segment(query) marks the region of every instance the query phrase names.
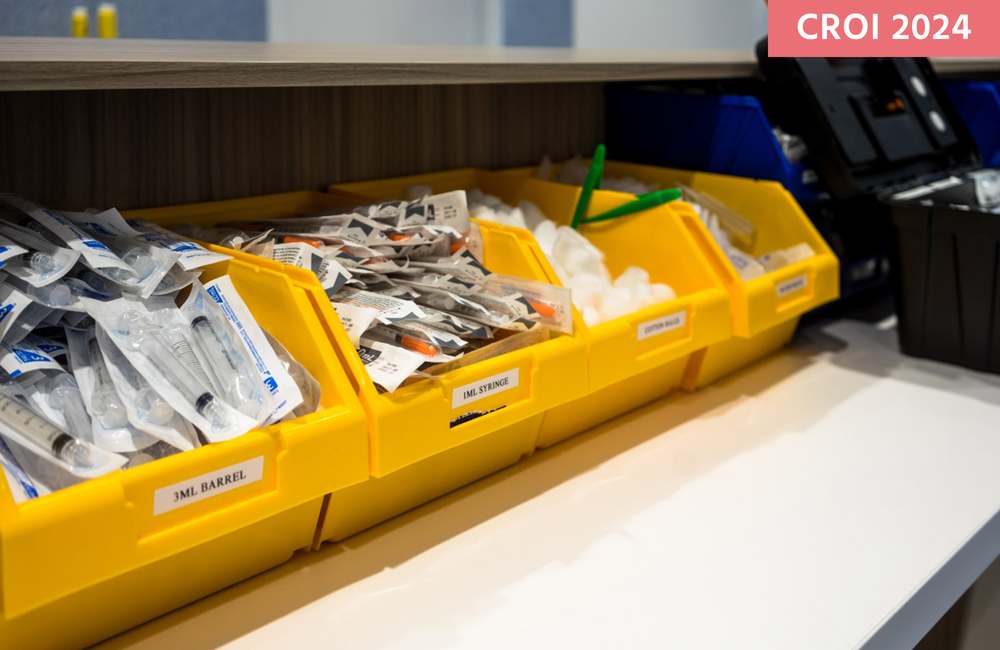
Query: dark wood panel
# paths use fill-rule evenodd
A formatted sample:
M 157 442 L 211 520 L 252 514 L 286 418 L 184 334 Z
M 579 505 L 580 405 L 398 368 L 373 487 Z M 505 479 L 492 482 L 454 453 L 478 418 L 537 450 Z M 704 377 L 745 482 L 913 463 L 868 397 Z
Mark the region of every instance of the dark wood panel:
M 0 187 L 57 207 L 75 208 L 113 206 L 124 209 L 213 200 L 302 189 L 323 189 L 327 184 L 472 166 L 498 168 L 534 164 L 546 153 L 558 158 L 590 153 L 603 136 L 603 84 L 502 84 L 491 85 L 295 88 L 0 92 Z

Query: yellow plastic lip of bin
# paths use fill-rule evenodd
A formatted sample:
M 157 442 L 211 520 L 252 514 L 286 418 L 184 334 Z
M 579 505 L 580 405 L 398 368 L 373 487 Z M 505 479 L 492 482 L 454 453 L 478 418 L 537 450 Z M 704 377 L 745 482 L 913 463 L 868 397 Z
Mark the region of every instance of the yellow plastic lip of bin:
M 580 227 L 580 232 L 606 254 L 606 262 L 613 276 L 619 275 L 629 266 L 637 265 L 649 271 L 652 282 L 664 282 L 674 288 L 678 298 L 592 327 L 579 323 L 588 345 L 590 393 L 679 358 L 729 337 L 729 299 L 722 283 L 677 214 L 669 204 L 624 218 Z M 467 168 L 452 171 L 373 181 L 334 185 L 329 190 L 345 199 L 360 197 L 394 199 L 402 197 L 405 186 L 413 184 L 428 185 L 435 193 L 478 188 L 515 206 L 522 200 L 531 201 L 550 219 L 561 225 L 569 225 L 581 188 L 539 181 L 526 174 L 518 176 Z M 588 216 L 600 214 L 633 200 L 628 195 L 606 192 L 595 194 L 589 209 Z M 537 262 L 543 268 L 548 282 L 559 285 L 560 281 L 542 252 L 534 245 Z M 641 336 L 659 328 L 663 334 Z M 643 245 L 639 242 L 656 242 L 655 246 Z M 525 239 L 534 239 L 525 231 Z
M 733 336 L 749 338 L 803 314 L 839 296 L 839 261 L 792 196 L 778 183 L 744 178 L 610 161 L 605 161 L 605 178 L 630 178 L 662 188 L 673 187 L 680 183 L 718 199 L 757 225 L 751 255 L 758 256 L 801 243 L 808 243 L 815 253 L 813 257 L 772 272 L 750 281 L 742 280 L 692 208 L 680 202 L 672 203 L 730 293 Z M 518 178 L 529 178 L 538 170 L 534 166 L 507 170 L 501 173 Z M 560 166 L 553 165 L 553 174 Z M 602 189 L 594 194 L 608 193 Z
M 251 432 L 229 441 L 208 445 L 121 472 L 114 472 L 21 504 L 15 504 L 6 481 L 0 481 L 0 630 L 11 638 L 18 636 L 17 617 L 106 581 L 183 552 L 189 555 L 202 545 L 315 500 L 316 508 L 326 493 L 367 479 L 367 426 L 364 412 L 330 344 L 308 296 L 284 275 L 231 259 L 206 268 L 204 280 L 227 272 L 259 323 L 281 341 L 322 385 L 321 412 Z M 154 515 L 154 500 L 158 489 L 168 498 L 174 486 L 234 467 L 259 480 Z M 248 539 L 241 558 L 226 557 L 227 566 L 260 567 L 259 556 L 275 556 L 274 549 L 258 547 Z M 286 559 L 296 549 L 310 546 L 315 530 L 315 518 L 305 518 L 292 536 Z M 80 611 L 80 617 L 124 618 L 125 611 L 102 612 L 102 601 L 95 601 L 92 611 Z M 160 593 L 140 594 L 145 608 L 160 600 Z M 201 579 L 196 565 L 182 579 L 195 584 Z M 196 556 L 193 561 L 211 563 L 213 558 Z
M 313 273 L 246 254 L 237 254 L 239 259 L 287 273 L 297 285 L 314 287 L 312 302 L 369 416 L 369 473 L 377 478 L 444 451 L 517 423 L 586 393 L 587 377 L 586 345 L 580 333 L 583 321 L 574 313 L 574 335 L 565 335 L 448 373 L 443 378 L 429 379 L 405 386 L 390 394 L 379 394 Z M 360 196 L 300 192 L 187 206 L 134 214 L 171 227 L 190 221 L 206 227 L 228 221 L 256 218 L 274 218 L 357 204 Z M 482 224 L 486 267 L 498 273 L 546 281 L 546 274 L 529 247 L 535 243 L 528 232 Z M 456 394 L 481 382 L 505 376 L 512 388 L 454 408 Z M 450 422 L 470 411 L 491 412 L 451 428 Z M 232 254 L 230 249 L 214 248 L 221 252 Z

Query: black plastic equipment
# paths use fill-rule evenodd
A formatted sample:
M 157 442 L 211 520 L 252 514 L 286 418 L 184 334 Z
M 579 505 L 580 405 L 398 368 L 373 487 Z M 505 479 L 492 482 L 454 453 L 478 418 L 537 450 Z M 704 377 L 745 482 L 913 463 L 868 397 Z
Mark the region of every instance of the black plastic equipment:
M 768 58 L 766 38 L 757 47 L 758 62 L 769 84 L 784 97 L 787 107 L 796 107 L 794 130 L 804 139 L 818 172 L 833 196 L 844 199 L 874 193 L 887 210 L 892 230 L 890 253 L 900 346 L 903 353 L 1000 373 L 1000 215 L 979 206 L 973 183 L 964 173 L 980 168 L 981 160 L 976 145 L 926 59 L 886 58 Z

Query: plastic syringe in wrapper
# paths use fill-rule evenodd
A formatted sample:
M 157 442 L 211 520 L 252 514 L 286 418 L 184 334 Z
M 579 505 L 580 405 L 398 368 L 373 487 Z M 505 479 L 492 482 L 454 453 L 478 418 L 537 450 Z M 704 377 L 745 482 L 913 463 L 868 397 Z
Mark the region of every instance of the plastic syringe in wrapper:
M 273 248 L 273 259 L 305 268 L 330 279 L 325 265 L 337 263 L 339 284 L 321 280 L 344 327 L 376 384 L 390 393 L 407 379 L 423 377 L 420 368 L 458 359 L 468 351 L 488 347 L 493 337 L 540 327 L 563 332 L 572 332 L 572 308 L 569 290 L 534 281 L 494 274 L 482 265 L 481 238 L 469 217 L 465 192 L 458 191 L 406 201 L 393 201 L 287 218 L 219 224 L 219 232 L 206 234 L 243 241 L 260 235 L 315 239 L 320 245 L 276 244 Z M 285 251 L 282 246 L 300 246 Z

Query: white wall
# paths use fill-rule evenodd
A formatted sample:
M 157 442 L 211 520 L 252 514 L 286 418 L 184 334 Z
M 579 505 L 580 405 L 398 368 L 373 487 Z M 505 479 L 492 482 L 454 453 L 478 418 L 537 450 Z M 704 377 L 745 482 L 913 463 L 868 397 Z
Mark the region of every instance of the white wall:
M 500 0 L 268 0 L 268 32 L 270 41 L 311 42 L 326 42 L 356 44 L 470 45 L 497 45 L 500 41 Z
M 577 47 L 600 49 L 648 49 L 653 50 L 704 49 L 750 49 L 767 33 L 767 8 L 763 0 L 575 0 L 574 23 L 574 42 Z
M 440 45 L 499 45 L 502 41 L 502 0 L 267 0 L 269 41 Z M 574 42 L 577 47 L 603 49 L 751 49 L 767 30 L 767 9 L 762 0 L 574 0 Z

